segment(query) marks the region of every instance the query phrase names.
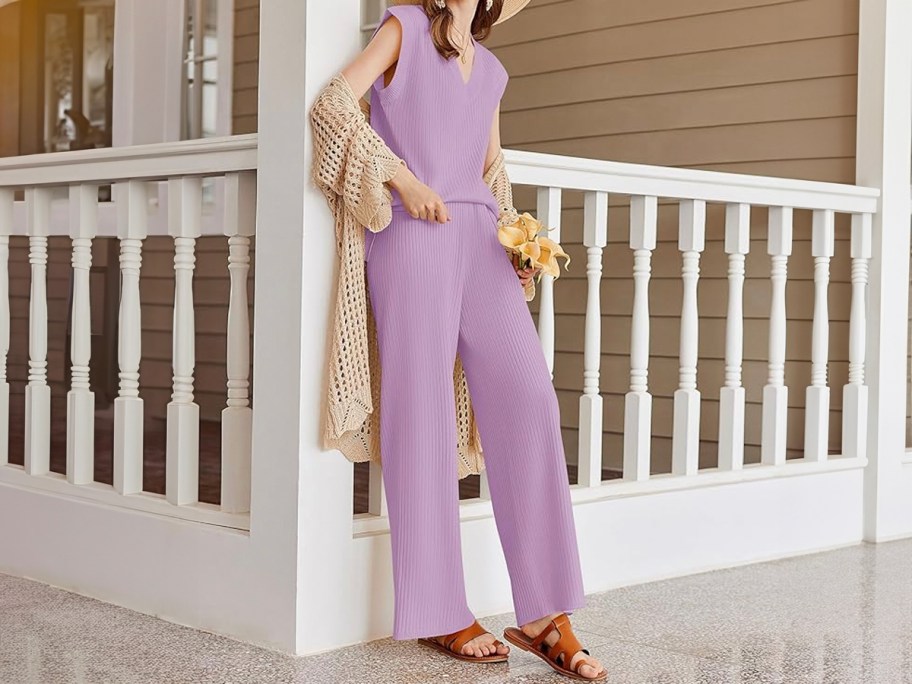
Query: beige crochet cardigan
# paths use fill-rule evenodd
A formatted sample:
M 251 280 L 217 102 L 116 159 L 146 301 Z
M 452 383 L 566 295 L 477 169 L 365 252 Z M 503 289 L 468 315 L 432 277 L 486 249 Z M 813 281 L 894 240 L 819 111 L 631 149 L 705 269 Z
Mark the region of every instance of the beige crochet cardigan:
M 369 104 L 355 96 L 343 75 L 339 72 L 318 95 L 309 113 L 314 145 L 312 180 L 326 198 L 334 220 L 339 266 L 331 343 L 328 362 L 328 392 L 323 433 L 324 448 L 337 449 L 352 462 L 380 461 L 379 426 L 380 369 L 375 326 L 371 310 L 364 270 L 364 227 L 376 233 L 390 224 L 392 195 L 385 183 L 394 177 L 402 160 L 392 152 L 369 124 Z M 454 365 L 455 403 L 458 433 L 455 448 L 459 478 L 484 470 L 482 448 L 460 359 L 457 353 Z M 483 176 L 501 208 L 498 225 L 515 220 L 511 187 L 501 151 Z M 534 280 L 524 292 L 527 302 L 535 296 Z

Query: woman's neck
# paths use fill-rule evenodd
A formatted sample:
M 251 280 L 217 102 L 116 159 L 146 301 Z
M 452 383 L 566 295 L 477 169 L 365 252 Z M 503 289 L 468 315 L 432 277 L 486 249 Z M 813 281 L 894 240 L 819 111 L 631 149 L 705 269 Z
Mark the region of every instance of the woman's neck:
M 474 18 L 479 0 L 447 0 L 447 5 L 453 15 L 455 28 L 465 36 L 469 36 L 471 32 L 471 25 Z

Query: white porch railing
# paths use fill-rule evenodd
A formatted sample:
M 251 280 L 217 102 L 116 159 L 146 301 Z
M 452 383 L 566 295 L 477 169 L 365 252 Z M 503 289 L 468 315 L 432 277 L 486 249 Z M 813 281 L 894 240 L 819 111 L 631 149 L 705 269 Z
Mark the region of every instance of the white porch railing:
M 0 357 L 0 481 L 181 518 L 248 530 L 249 526 L 251 437 L 250 362 L 247 288 L 250 243 L 255 224 L 256 135 L 45 155 L 0 160 Z M 199 406 L 194 402 L 195 328 L 193 285 L 196 239 L 206 235 L 225 235 L 229 246 L 230 301 L 227 325 L 227 403 L 222 413 L 222 469 L 220 506 L 199 502 Z M 164 497 L 143 491 L 143 400 L 139 392 L 141 322 L 140 277 L 143 241 L 148 235 L 170 235 L 174 240 L 173 388 L 167 411 L 166 490 Z M 94 397 L 89 385 L 90 345 L 90 271 L 93 240 L 117 238 L 120 248 L 120 302 L 118 316 L 119 393 L 114 403 L 113 486 L 94 482 Z M 72 238 L 72 381 L 67 396 L 67 455 L 65 476 L 50 471 L 50 387 L 47 381 L 47 311 L 46 270 L 49 236 L 61 234 Z M 9 386 L 5 375 L 10 328 L 8 258 L 9 238 L 20 233 L 28 236 L 31 279 L 29 303 L 29 372 L 25 398 L 24 467 L 8 463 Z M 204 214 L 203 185 L 204 178 L 219 178 L 214 206 Z M 113 183 L 114 202 L 98 203 L 98 187 Z M 15 201 L 19 190 L 25 199 Z
M 583 378 L 580 402 L 578 484 L 573 486 L 574 502 L 775 477 L 862 468 L 865 464 L 865 430 L 867 419 L 867 389 L 864 383 L 865 297 L 868 261 L 871 255 L 871 218 L 877 207 L 877 190 L 825 183 L 614 163 L 509 150 L 506 154 L 513 183 L 538 188 L 537 215 L 559 235 L 562 191 L 583 191 L 583 241 L 588 255 Z M 599 385 L 601 369 L 601 276 L 603 251 L 607 243 L 609 194 L 630 197 L 629 244 L 634 253 L 629 389 L 624 401 L 623 478 L 603 481 L 603 408 Z M 679 380 L 673 403 L 672 473 L 650 475 L 650 446 L 653 434 L 652 399 L 648 384 L 650 319 L 649 302 L 650 261 L 656 244 L 659 199 L 675 201 L 679 207 L 678 245 L 682 261 L 683 299 L 681 303 Z M 718 440 L 718 467 L 699 469 L 701 395 L 697 382 L 698 288 L 699 260 L 703 250 L 708 202 L 725 205 L 725 251 L 728 262 L 728 300 L 725 330 L 725 381 L 720 390 L 718 434 L 705 437 Z M 786 460 L 788 389 L 784 382 L 787 264 L 792 249 L 793 211 L 813 211 L 814 300 L 811 383 L 806 389 L 804 458 Z M 750 243 L 750 212 L 759 205 L 769 209 L 767 251 L 771 259 L 771 306 L 769 315 L 768 378 L 763 389 L 761 463 L 744 464 L 745 389 L 742 383 L 744 264 Z M 834 254 L 837 213 L 851 215 L 852 290 L 848 382 L 843 388 L 841 455 L 828 455 L 830 402 L 827 375 L 829 339 L 828 294 L 830 259 Z M 539 330 L 547 360 L 553 370 L 555 351 L 554 281 L 546 276 L 540 291 Z M 381 514 L 356 515 L 356 532 L 377 532 L 388 524 Z M 465 519 L 490 511 L 485 485 L 480 499 L 463 503 Z

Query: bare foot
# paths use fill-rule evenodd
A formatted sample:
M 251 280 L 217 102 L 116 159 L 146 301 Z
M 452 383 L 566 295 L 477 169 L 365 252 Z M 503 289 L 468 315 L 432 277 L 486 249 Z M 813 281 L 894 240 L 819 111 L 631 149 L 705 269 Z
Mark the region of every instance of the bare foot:
M 583 651 L 579 651 L 571 657 L 570 664 L 562 663 L 565 668 L 573 670 L 579 661 L 583 660 L 584 664 L 579 667 L 578 673 L 585 678 L 594 679 L 602 670 L 602 664 L 596 658 L 586 655 Z M 530 638 L 534 638 L 555 618 L 562 613 L 555 613 L 522 626 L 521 631 Z M 549 646 L 553 645 L 560 637 L 557 629 L 554 629 L 546 636 L 544 642 Z
M 470 655 L 474 657 L 480 657 L 492 655 L 505 655 L 509 653 L 509 647 L 505 644 L 501 644 L 494 646 L 495 637 L 489 631 L 472 639 L 465 644 L 460 652 L 465 655 Z M 441 645 L 446 646 L 444 641 L 445 636 L 430 637 Z

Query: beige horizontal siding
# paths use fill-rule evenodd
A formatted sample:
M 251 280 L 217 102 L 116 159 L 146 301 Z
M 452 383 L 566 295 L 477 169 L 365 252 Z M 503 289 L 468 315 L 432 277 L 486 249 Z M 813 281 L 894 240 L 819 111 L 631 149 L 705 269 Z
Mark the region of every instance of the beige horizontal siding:
M 259 0 L 235 0 L 234 34 L 233 111 L 233 133 L 238 134 L 257 132 L 258 62 L 259 38 Z
M 533 0 L 527 9 L 495 30 L 488 42 L 512 76 L 502 105 L 502 135 L 504 147 L 618 161 L 852 183 L 854 178 L 858 0 L 616 0 L 608 5 L 602 0 Z M 629 247 L 629 197 L 611 196 L 607 247 L 603 254 L 601 392 L 604 399 L 604 466 L 618 469 L 622 461 L 623 397 L 629 387 L 630 314 L 633 296 L 632 253 Z M 651 324 L 649 383 L 653 395 L 654 473 L 670 470 L 672 396 L 678 382 L 679 329 L 682 291 L 680 254 L 677 247 L 677 204 L 663 201 L 659 210 L 658 244 L 653 256 L 650 288 Z M 563 199 L 562 242 L 573 260 L 554 288 L 557 324 L 555 375 L 569 460 L 576 460 L 578 399 L 582 391 L 586 252 L 582 242 L 582 193 L 566 192 Z M 727 259 L 724 253 L 723 207 L 708 207 L 706 246 L 700 262 L 699 303 L 700 309 L 698 383 L 703 399 L 701 465 L 715 465 L 719 387 L 723 384 L 727 295 Z M 813 259 L 810 252 L 810 213 L 796 211 L 793 253 L 789 260 L 786 383 L 790 386 L 788 444 L 790 454 L 799 456 L 803 441 L 804 388 L 810 381 L 810 339 L 813 310 Z M 748 403 L 747 460 L 759 460 L 761 393 L 765 383 L 770 292 L 765 209 L 757 208 L 752 215 L 751 250 L 746 260 L 744 381 Z M 849 284 L 848 221 L 838 217 L 836 255 L 831 262 L 830 317 L 831 449 L 839 450 L 841 387 L 847 377 Z M 517 186 L 515 193 L 519 207 L 535 211 L 534 191 Z

